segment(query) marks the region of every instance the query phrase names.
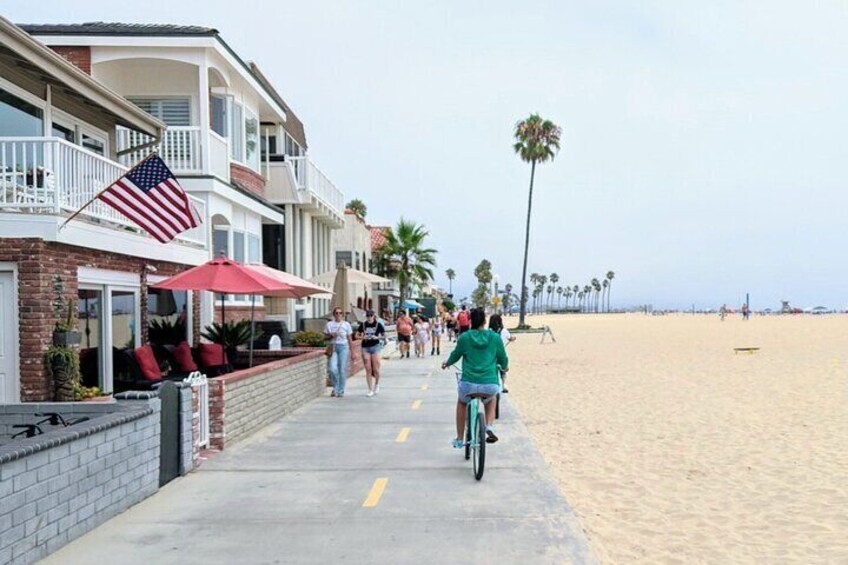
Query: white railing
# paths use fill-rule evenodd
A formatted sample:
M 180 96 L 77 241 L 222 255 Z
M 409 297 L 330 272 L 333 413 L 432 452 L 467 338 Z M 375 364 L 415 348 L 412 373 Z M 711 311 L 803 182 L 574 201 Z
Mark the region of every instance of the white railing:
M 197 412 L 199 427 L 199 431 L 197 443 L 199 447 L 207 447 L 209 443 L 209 432 L 210 428 L 209 411 L 209 390 L 208 381 L 205 375 L 201 375 L 198 377 L 186 379 L 193 387 L 197 387 L 198 405 L 198 412 Z
M 209 132 L 209 146 L 210 160 L 209 173 L 229 182 L 230 178 L 230 148 L 228 140 L 211 130 Z
M 294 169 L 298 184 L 298 189 L 304 191 L 310 192 L 340 215 L 344 213 L 344 198 L 342 193 L 316 165 L 307 156 L 295 157 L 289 157 L 287 156 L 285 160 L 291 162 Z
M 94 196 L 126 173 L 127 167 L 59 138 L 41 137 L 0 137 L 0 211 L 60 214 L 64 212 L 74 212 L 90 201 Z M 137 226 L 117 210 L 96 199 L 82 211 L 79 215 L 142 231 Z M 205 223 L 200 226 L 179 235 L 179 239 L 207 247 Z M 204 201 L 189 195 L 202 220 L 206 222 L 206 207 Z
M 200 126 L 173 126 L 167 128 L 161 141 L 157 145 L 133 151 L 119 157 L 120 162 L 127 166 L 132 166 L 155 150 L 175 173 L 202 173 L 200 134 Z M 119 152 L 148 143 L 153 140 L 151 136 L 122 127 L 117 127 L 117 147 Z

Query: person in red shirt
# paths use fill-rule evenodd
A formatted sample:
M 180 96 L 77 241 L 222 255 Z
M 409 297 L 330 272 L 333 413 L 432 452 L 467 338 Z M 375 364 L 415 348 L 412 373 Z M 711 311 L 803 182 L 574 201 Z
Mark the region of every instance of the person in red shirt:
M 457 317 L 457 320 L 459 328 L 458 335 L 460 335 L 467 331 L 471 329 L 471 318 L 469 313 L 465 305 L 462 305 L 459 313 Z
M 396 320 L 396 328 L 398 336 L 398 347 L 400 352 L 401 358 L 409 358 L 409 350 L 413 328 L 413 320 L 407 315 L 405 310 L 400 310 L 398 318 Z

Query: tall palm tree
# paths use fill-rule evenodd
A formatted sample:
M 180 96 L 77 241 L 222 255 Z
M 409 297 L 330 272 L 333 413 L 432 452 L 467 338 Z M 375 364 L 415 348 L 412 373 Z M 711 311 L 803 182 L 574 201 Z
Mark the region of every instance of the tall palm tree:
M 424 247 L 425 241 L 429 233 L 423 226 L 401 218 L 395 229 L 387 230 L 385 247 L 387 255 L 398 264 L 398 278 L 400 289 L 400 304 L 404 305 L 408 297 L 413 283 L 423 284 L 433 279 L 433 273 L 432 269 L 436 264 L 436 249 Z
M 594 305 L 594 310 L 596 314 L 598 311 L 599 294 L 601 289 L 602 288 L 598 279 L 597 278 L 593 278 L 590 283 L 595 294 Z
M 449 294 L 452 295 L 452 281 L 455 279 L 456 275 L 455 271 L 451 268 L 450 268 L 445 271 L 445 273 L 449 281 Z
M 601 310 L 607 312 L 609 311 L 607 306 L 605 306 L 604 300 L 604 296 L 608 294 L 609 281 L 603 278 L 602 283 L 603 290 L 601 296 Z M 607 302 L 608 304 L 608 299 Z
M 538 281 L 539 275 L 536 273 L 531 273 L 530 277 L 530 281 L 533 288 L 535 291 L 535 287 L 538 285 Z M 535 296 L 534 298 L 533 308 L 535 311 Z
M 591 292 L 593 287 L 590 285 L 585 285 L 583 289 L 586 300 L 585 304 L 587 313 L 591 310 Z
M 346 209 L 354 213 L 357 218 L 364 220 L 367 214 L 367 207 L 363 201 L 359 199 L 353 199 L 346 204 Z
M 608 284 L 609 287 L 607 291 L 607 311 L 609 312 L 610 309 L 609 304 L 609 296 L 611 289 L 611 283 L 615 276 L 615 272 L 611 270 L 607 272 L 606 277 L 607 281 L 609 281 Z
M 549 280 L 552 285 L 554 285 L 554 289 L 555 288 L 559 280 L 559 278 L 558 274 L 554 272 L 550 275 Z M 549 307 L 550 309 L 552 306 L 552 301 Z
M 547 292 L 548 296 L 547 301 L 547 305 L 546 307 L 549 312 L 552 306 L 552 299 L 555 288 L 553 285 L 548 285 L 547 288 Z
M 525 235 L 525 244 L 522 273 L 522 289 L 525 285 L 529 247 L 530 224 L 534 181 L 536 164 L 553 160 L 560 147 L 561 128 L 549 120 L 544 120 L 537 114 L 531 114 L 528 118 L 517 123 L 514 130 L 515 141 L 513 148 L 523 161 L 531 164 L 531 173 Z M 522 296 L 519 323 L 519 327 L 525 326 L 526 302 L 526 296 Z
M 558 286 L 556 290 L 557 296 L 558 294 L 557 301 L 557 309 L 561 311 L 562 303 L 562 299 L 564 290 L 562 286 Z
M 540 309 L 543 313 L 545 309 L 544 306 L 544 288 L 548 281 L 547 275 L 539 275 L 538 280 L 538 284 L 540 288 L 540 299 L 538 304 Z
M 583 304 L 584 294 L 582 290 L 577 293 L 577 297 L 579 306 L 579 309 L 582 313 L 583 309 Z

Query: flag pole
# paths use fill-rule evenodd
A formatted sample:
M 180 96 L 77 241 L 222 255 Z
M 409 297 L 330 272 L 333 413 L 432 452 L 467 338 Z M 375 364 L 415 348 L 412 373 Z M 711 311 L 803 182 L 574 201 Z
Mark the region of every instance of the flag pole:
M 136 169 L 159 152 L 154 150 L 125 173 L 124 173 L 117 179 L 110 183 L 104 188 L 98 192 L 93 197 L 77 210 L 61 224 L 57 231 L 61 231 L 66 225 L 86 208 L 99 198 L 100 195 L 110 188 L 121 178 L 122 178 Z

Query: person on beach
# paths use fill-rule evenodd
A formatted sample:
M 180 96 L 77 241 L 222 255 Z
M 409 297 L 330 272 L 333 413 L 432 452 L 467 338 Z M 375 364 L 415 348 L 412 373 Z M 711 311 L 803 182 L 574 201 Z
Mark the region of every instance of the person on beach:
M 499 314 L 494 314 L 490 317 L 489 324 L 489 329 L 499 335 L 505 348 L 509 343 L 514 342 L 516 338 L 510 334 L 509 330 L 504 327 L 501 315 Z M 507 375 L 506 371 L 500 371 L 501 382 L 502 386 L 502 391 L 504 394 L 509 393 L 505 383 Z
M 440 346 L 441 336 L 443 332 L 443 321 L 441 316 L 437 316 L 433 319 L 432 332 L 431 357 L 434 353 L 440 355 Z
M 465 332 L 471 329 L 472 325 L 470 315 L 465 305 L 462 305 L 459 314 L 457 315 L 458 331 L 458 335 L 461 335 Z
M 444 321 L 447 332 L 449 342 L 454 341 L 455 335 L 455 328 L 456 328 L 454 315 L 453 311 L 445 314 Z
M 398 318 L 396 320 L 396 328 L 398 339 L 398 347 L 401 358 L 409 358 L 409 350 L 413 328 L 413 319 L 406 315 L 406 310 L 400 310 Z
M 360 323 L 357 332 L 357 338 L 362 340 L 362 353 L 368 390 L 366 396 L 371 397 L 379 393 L 381 372 L 381 353 L 383 340 L 385 336 L 385 328 L 382 322 L 377 319 L 373 310 L 367 310 L 366 315 L 366 320 Z
M 352 360 L 352 336 L 353 332 L 350 323 L 344 320 L 344 314 L 342 309 L 337 307 L 333 311 L 333 320 L 327 323 L 324 333 L 334 348 L 328 360 L 328 368 L 333 386 L 331 396 L 338 397 L 344 396 L 346 382 L 349 364 Z
M 747 304 L 743 304 L 741 307 L 741 312 L 743 320 L 746 321 L 749 319 L 749 309 Z
M 495 416 L 496 396 L 500 391 L 499 371 L 508 371 L 509 362 L 501 337 L 485 328 L 486 317 L 484 309 L 476 308 L 470 312 L 471 329 L 462 334 L 458 339 L 456 347 L 442 366 L 442 370 L 462 360 L 462 375 L 458 387 L 458 398 L 456 406 L 456 436 L 452 443 L 455 448 L 462 448 L 465 444 L 463 440 L 466 420 L 466 404 L 470 402 L 473 394 L 487 395 L 489 398 L 484 401 L 486 408 L 486 443 L 495 443 L 498 439 L 493 426 Z
M 727 315 L 728 310 L 726 304 L 723 304 L 719 310 L 720 318 L 722 322 L 724 321 Z

